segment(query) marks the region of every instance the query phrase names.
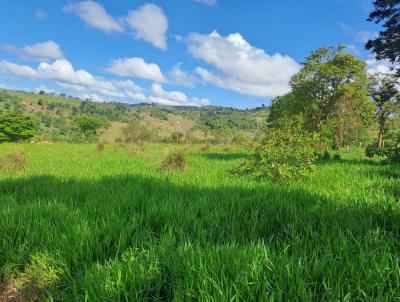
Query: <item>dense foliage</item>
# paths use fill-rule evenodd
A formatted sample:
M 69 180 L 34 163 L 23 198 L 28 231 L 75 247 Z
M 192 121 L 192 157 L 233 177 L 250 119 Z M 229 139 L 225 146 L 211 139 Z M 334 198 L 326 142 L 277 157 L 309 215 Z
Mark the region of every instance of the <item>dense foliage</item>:
M 316 147 L 318 143 L 317 136 L 304 130 L 301 123 L 296 123 L 285 121 L 279 127 L 267 129 L 261 144 L 255 146 L 252 151 L 249 159 L 244 162 L 233 171 L 236 173 L 243 173 L 250 174 L 277 182 L 300 179 L 308 175 L 313 169 L 316 158 Z
M 10 113 L 6 113 L 0 114 L 0 142 L 10 141 L 14 142 L 28 139 L 34 136 L 36 127 L 35 122 L 33 118 L 22 114 L 17 112 L 12 112 Z
M 377 144 L 378 148 L 384 148 L 385 144 L 384 137 L 385 130 L 387 123 L 388 119 L 396 114 L 400 113 L 400 94 L 397 87 L 398 81 L 393 75 L 383 74 L 376 74 L 371 77 L 369 84 L 369 94 L 376 106 L 376 117 L 378 121 L 379 125 L 379 129 L 378 138 Z
M 79 129 L 84 136 L 85 139 L 89 140 L 93 138 L 97 137 L 99 129 L 106 126 L 107 124 L 104 120 L 91 116 L 86 115 L 82 115 L 82 116 L 75 117 L 74 121 L 75 121 Z
M 308 129 L 322 134 L 336 148 L 356 142 L 362 137 L 372 120 L 374 108 L 367 96 L 367 82 L 366 63 L 358 59 L 353 54 L 345 53 L 343 47 L 336 48 L 321 48 L 311 53 L 299 72 L 293 76 L 290 83 L 292 92 L 273 100 L 269 117 L 269 121 L 272 125 L 283 118 L 301 114 Z

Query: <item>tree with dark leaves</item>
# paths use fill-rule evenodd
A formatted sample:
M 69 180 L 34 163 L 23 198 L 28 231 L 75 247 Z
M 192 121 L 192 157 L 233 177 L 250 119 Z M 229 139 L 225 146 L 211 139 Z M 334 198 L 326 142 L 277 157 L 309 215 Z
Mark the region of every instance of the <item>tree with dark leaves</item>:
M 394 65 L 400 64 L 400 0 L 376 0 L 372 3 L 374 4 L 374 11 L 369 15 L 368 21 L 378 23 L 376 24 L 382 23 L 384 30 L 380 32 L 378 36 L 374 39 L 367 41 L 366 48 L 374 52 L 377 60 L 389 60 Z M 400 67 L 397 67 L 397 75 L 400 76 Z

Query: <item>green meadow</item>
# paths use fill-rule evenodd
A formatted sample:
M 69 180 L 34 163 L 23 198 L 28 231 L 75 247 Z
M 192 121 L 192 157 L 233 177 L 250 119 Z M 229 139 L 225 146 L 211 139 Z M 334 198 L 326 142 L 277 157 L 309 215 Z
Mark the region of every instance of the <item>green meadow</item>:
M 2 144 L 0 158 L 17 150 L 24 150 L 27 156 L 25 168 L 19 171 L 1 171 L 0 179 L 0 280 L 5 280 L 1 295 L 8 289 L 23 301 L 25 295 L 43 301 L 325 301 L 398 301 L 400 296 L 400 167 L 366 159 L 362 149 L 342 149 L 340 160 L 319 161 L 310 177 L 300 182 L 278 185 L 250 178 L 233 176 L 229 171 L 247 156 L 244 150 L 228 151 L 215 147 L 206 152 L 195 146 L 189 147 L 186 171 L 160 172 L 160 163 L 172 145 L 151 145 L 130 155 L 125 149 L 114 145 L 106 145 L 105 152 L 98 152 L 96 145 L 46 144 Z

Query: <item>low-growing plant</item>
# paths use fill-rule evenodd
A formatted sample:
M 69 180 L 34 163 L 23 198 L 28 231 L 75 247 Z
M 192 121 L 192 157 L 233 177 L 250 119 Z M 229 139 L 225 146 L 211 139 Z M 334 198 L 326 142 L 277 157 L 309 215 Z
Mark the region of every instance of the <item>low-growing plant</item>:
M 207 144 L 202 145 L 201 147 L 201 151 L 206 152 L 208 152 L 210 149 L 210 144 L 207 143 Z
M 98 142 L 97 147 L 97 151 L 100 153 L 104 152 L 105 148 L 105 142 L 101 141 L 103 142 Z
M 321 159 L 326 160 L 328 161 L 332 159 L 332 156 L 330 152 L 326 149 L 322 155 Z
M 333 156 L 333 159 L 336 160 L 340 160 L 341 158 L 340 154 L 339 153 L 335 153 Z
M 383 163 L 400 163 L 400 147 L 397 145 L 390 145 L 384 148 L 380 148 L 375 144 L 371 144 L 366 147 L 365 154 L 367 157 L 372 158 L 376 156 L 384 158 Z
M 54 257 L 47 253 L 42 253 L 31 256 L 31 263 L 26 266 L 23 272 L 20 273 L 15 280 L 15 285 L 21 292 L 24 297 L 29 298 L 25 301 L 37 301 L 42 292 L 55 286 L 60 279 L 64 271 L 64 264 Z
M 171 152 L 170 152 L 162 162 L 160 168 L 163 171 L 180 170 L 182 171 L 186 169 L 186 155 L 184 151 L 182 150 L 175 150 Z
M 26 163 L 26 153 L 22 150 L 18 150 L 14 152 L 6 155 L 3 159 L 0 168 L 4 171 L 13 171 L 17 172 L 22 171 L 25 169 Z
M 276 182 L 280 182 L 292 180 L 297 180 L 308 175 L 313 169 L 316 158 L 315 151 L 315 146 L 318 140 L 316 135 L 304 131 L 301 125 L 290 124 L 285 126 L 277 128 L 269 128 L 265 134 L 265 137 L 260 144 L 254 147 L 251 153 L 250 158 L 234 169 L 233 173 L 240 173 L 251 174 L 255 176 L 268 179 Z

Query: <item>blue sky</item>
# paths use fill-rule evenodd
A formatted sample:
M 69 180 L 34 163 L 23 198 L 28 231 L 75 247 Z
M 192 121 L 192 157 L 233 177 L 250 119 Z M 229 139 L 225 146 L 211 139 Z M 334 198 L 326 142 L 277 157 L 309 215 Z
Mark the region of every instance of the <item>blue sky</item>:
M 311 51 L 319 47 L 342 44 L 348 45 L 350 51 L 367 61 L 371 70 L 386 68 L 384 64 L 373 60 L 363 48 L 365 40 L 375 35 L 379 27 L 366 21 L 372 6 L 370 0 L 247 0 L 161 0 L 157 1 L 113 0 L 82 1 L 56 0 L 14 0 L 0 2 L 0 9 L 3 13 L 0 19 L 0 86 L 19 89 L 56 91 L 94 100 L 116 100 L 133 103 L 144 102 L 177 105 L 217 105 L 246 108 L 269 104 L 271 99 L 288 91 L 288 81 Z

